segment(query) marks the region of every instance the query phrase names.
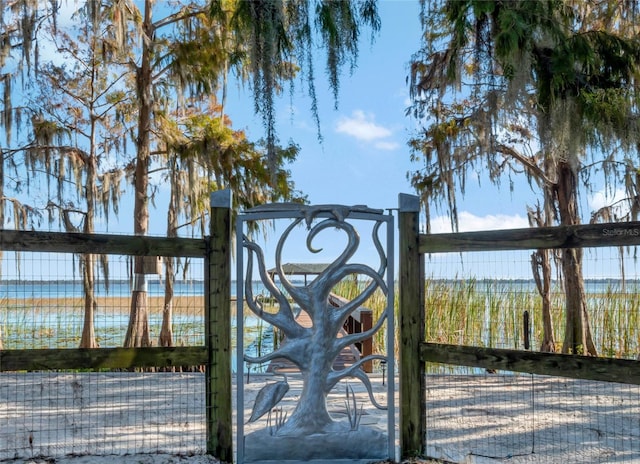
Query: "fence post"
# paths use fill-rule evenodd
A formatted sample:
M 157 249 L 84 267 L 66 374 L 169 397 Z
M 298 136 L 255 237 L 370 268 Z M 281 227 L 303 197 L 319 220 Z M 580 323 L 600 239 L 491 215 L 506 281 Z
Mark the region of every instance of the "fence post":
M 233 462 L 232 430 L 231 342 L 231 190 L 214 191 L 211 195 L 210 234 L 205 261 L 205 341 L 207 348 L 206 383 L 206 452 L 224 462 Z
M 399 368 L 400 422 L 400 453 L 402 459 L 424 454 L 425 449 L 426 419 L 425 388 L 425 364 L 420 357 L 420 343 L 424 341 L 425 331 L 424 292 L 424 270 L 423 257 L 419 251 L 419 198 L 413 195 L 399 194 L 399 322 L 400 327 Z

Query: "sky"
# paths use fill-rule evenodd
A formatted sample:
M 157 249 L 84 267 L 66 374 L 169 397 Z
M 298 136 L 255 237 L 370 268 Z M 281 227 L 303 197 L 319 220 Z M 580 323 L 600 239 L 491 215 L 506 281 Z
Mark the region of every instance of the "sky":
M 362 32 L 357 67 L 351 74 L 346 69 L 341 76 L 337 110 L 324 71 L 324 55 L 319 55 L 315 67 L 322 142 L 318 141 L 317 130 L 311 111 L 311 103 L 303 83 L 297 82 L 293 98 L 286 91 L 278 101 L 278 134 L 282 142 L 292 139 L 301 147 L 300 155 L 290 168 L 296 187 L 308 196 L 310 204 L 366 205 L 372 208 L 387 210 L 397 208 L 399 193 L 415 194 L 406 173 L 421 167 L 411 161 L 407 142 L 414 133 L 417 123 L 405 114 L 410 104 L 408 79 L 410 58 L 419 49 L 421 33 L 419 1 L 415 0 L 383 0 L 378 3 L 382 29 L 371 44 L 369 31 Z M 468 195 L 461 201 L 460 230 L 470 230 L 527 227 L 526 209 L 520 195 L 494 191 L 489 193 L 470 184 Z M 252 99 L 245 89 L 230 88 L 227 109 L 235 127 L 246 129 L 250 136 L 262 133 L 261 116 L 253 114 Z M 445 210 L 432 220 L 433 232 L 451 232 Z M 322 262 L 331 260 L 319 255 L 309 255 L 301 249 L 290 258 L 299 262 Z M 376 256 L 373 245 L 363 246 L 374 262 Z M 269 257 L 274 243 L 261 243 Z M 330 244 L 324 243 L 326 252 Z M 336 244 L 334 254 L 340 245 Z
M 306 91 L 302 83 L 298 83 L 292 100 L 287 91 L 278 103 L 278 131 L 281 141 L 293 140 L 302 147 L 298 158 L 290 167 L 296 187 L 307 195 L 311 204 L 367 205 L 373 208 L 397 208 L 399 193 L 415 194 L 406 173 L 421 167 L 411 161 L 407 142 L 414 132 L 416 125 L 405 113 L 410 103 L 408 81 L 410 57 L 419 49 L 421 32 L 419 18 L 420 8 L 418 0 L 381 0 L 379 6 L 382 28 L 374 42 L 370 43 L 368 30 L 362 34 L 357 69 L 350 75 L 347 69 L 342 73 L 337 110 L 325 74 L 321 55 L 316 65 L 316 80 L 323 142 L 319 142 Z M 515 227 L 527 227 L 526 210 L 519 194 L 516 198 L 507 191 L 487 203 L 483 191 L 471 185 L 470 191 L 463 203 L 461 214 L 461 229 L 468 230 Z M 246 90 L 230 89 L 228 110 L 235 127 L 246 128 L 251 135 L 261 134 L 261 118 L 252 113 L 252 101 Z M 450 231 L 446 212 L 442 211 L 440 217 L 434 219 L 434 231 Z
M 334 100 L 328 85 L 321 56 L 316 66 L 316 83 L 323 143 L 318 143 L 316 127 L 310 110 L 310 102 L 302 83 L 297 84 L 295 97 L 292 102 L 286 91 L 278 106 L 278 132 L 282 141 L 292 139 L 300 145 L 301 153 L 291 168 L 292 176 L 298 188 L 308 195 L 311 204 L 335 203 L 348 205 L 364 204 L 377 208 L 396 207 L 398 193 L 411 190 L 406 175 L 410 165 L 406 142 L 408 135 L 408 121 L 403 115 L 408 104 L 407 67 L 411 54 L 419 43 L 420 31 L 418 19 L 419 6 L 417 1 L 388 0 L 380 3 L 381 32 L 373 44 L 369 43 L 370 31 L 363 31 L 357 68 L 351 76 L 345 69 L 341 77 L 337 111 L 334 107 Z M 236 94 L 239 98 L 229 105 L 230 115 L 236 125 L 245 125 L 252 132 L 261 128 L 260 118 L 244 110 L 252 108 L 244 94 Z
M 415 0 L 379 0 L 381 28 L 372 44 L 368 29 L 362 32 L 356 69 L 351 74 L 347 66 L 341 76 L 337 108 L 324 71 L 324 55 L 319 53 L 315 65 L 316 87 L 322 142 L 318 141 L 318 133 L 311 109 L 311 102 L 304 82 L 296 81 L 293 94 L 286 89 L 277 100 L 277 132 L 282 143 L 293 141 L 301 147 L 298 157 L 289 167 L 296 189 L 307 195 L 310 204 L 366 205 L 372 208 L 387 210 L 397 208 L 399 193 L 415 194 L 406 174 L 421 167 L 411 161 L 407 141 L 415 132 L 417 123 L 405 113 L 410 104 L 408 83 L 409 65 L 412 55 L 419 49 L 421 32 L 419 2 Z M 465 196 L 459 196 L 459 230 L 464 231 L 528 227 L 526 206 L 535 204 L 536 197 L 526 182 L 517 181 L 512 190 L 505 181 L 500 189 L 485 182 L 468 182 Z M 255 114 L 252 96 L 248 89 L 230 85 L 226 109 L 235 129 L 245 129 L 250 139 L 256 140 L 264 136 L 262 117 Z M 108 226 L 104 223 L 100 232 L 133 233 L 131 203 L 124 202 L 118 218 L 110 218 Z M 160 198 L 157 209 L 151 211 L 150 234 L 163 236 L 166 230 L 166 209 Z M 451 232 L 447 211 L 437 210 L 432 219 L 432 232 Z M 602 192 L 584 200 L 588 210 L 606 202 Z M 303 258 L 299 256 L 298 261 L 320 261 L 321 257 Z M 374 255 L 372 245 L 367 249 Z

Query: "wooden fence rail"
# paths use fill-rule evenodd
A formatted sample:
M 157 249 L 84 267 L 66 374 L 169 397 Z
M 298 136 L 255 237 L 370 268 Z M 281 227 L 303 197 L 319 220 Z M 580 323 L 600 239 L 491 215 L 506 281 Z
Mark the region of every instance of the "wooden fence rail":
M 195 347 L 161 347 L 127 348 L 73 349 L 38 349 L 8 350 L 0 351 L 0 372 L 17 371 L 32 371 L 78 369 L 96 370 L 107 369 L 118 369 L 206 365 L 207 359 L 207 351 L 206 347 L 193 346 Z
M 640 385 L 640 363 L 635 360 L 592 357 L 554 353 L 536 352 L 516 350 L 453 345 L 430 343 L 420 343 L 420 357 L 423 362 L 432 362 L 471 367 L 501 370 L 580 379 Z
M 197 257 L 204 257 L 206 252 L 207 239 L 170 238 L 160 237 L 99 234 L 67 233 L 7 230 L 0 230 L 0 250 L 6 251 L 78 253 L 112 254 L 146 256 Z
M 541 249 L 628 246 L 640 245 L 640 222 L 630 222 L 626 223 L 594 224 L 550 227 L 515 229 L 439 234 L 419 234 L 420 251 L 421 254 L 434 253 L 479 251 L 530 250 Z

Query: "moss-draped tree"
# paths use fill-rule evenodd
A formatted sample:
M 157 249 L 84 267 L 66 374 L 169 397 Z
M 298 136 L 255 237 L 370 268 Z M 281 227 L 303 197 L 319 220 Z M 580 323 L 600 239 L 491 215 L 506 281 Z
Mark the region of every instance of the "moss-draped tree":
M 85 0 L 74 5 L 82 14 L 66 19 L 100 26 L 106 51 L 119 58 L 107 64 L 123 69 L 122 92 L 131 91 L 131 105 L 126 115 L 134 120 L 119 152 L 123 155 L 134 152 L 132 162 L 126 163 L 134 194 L 133 233 L 147 235 L 149 226 L 149 206 L 154 194 L 149 175 L 151 168 L 192 169 L 189 178 L 206 189 L 230 187 L 237 190 L 245 204 L 287 198 L 294 193 L 284 165 L 298 152 L 294 144 L 280 148 L 275 127 L 275 95 L 297 78 L 305 83 L 313 101 L 311 110 L 317 119 L 315 92 L 314 56 L 318 47 L 326 50 L 329 81 L 337 97 L 341 69 L 346 65 L 353 67 L 356 63 L 360 32 L 366 26 L 375 32 L 380 26 L 375 0 L 348 1 L 256 0 L 251 2 L 231 0 L 168 2 L 120 0 L 116 1 Z M 38 0 L 12 0 L 2 6 L 21 31 L 14 45 L 21 53 L 16 62 L 36 70 L 40 64 L 38 57 L 41 17 L 49 17 L 54 28 L 59 10 L 58 3 Z M 266 134 L 263 146 L 249 141 L 237 132 L 233 143 L 219 142 L 231 133 L 224 111 L 227 77 L 234 72 L 242 83 L 248 83 L 256 111 L 262 115 Z M 142 259 L 135 259 L 129 328 L 125 337 L 125 346 L 150 346 L 146 286 Z M 187 101 L 197 101 L 195 107 L 201 108 L 217 96 L 221 103 L 220 112 L 199 128 L 195 118 L 185 118 Z M 193 138 L 186 141 L 175 136 L 176 127 Z M 216 126 L 218 133 L 206 133 Z M 186 216 L 186 222 L 191 223 L 195 218 Z M 197 148 L 204 149 L 194 158 Z
M 639 130 L 637 104 L 640 51 L 638 39 L 638 12 L 633 2 L 552 0 L 527 1 L 523 0 L 423 0 L 424 42 L 412 61 L 411 80 L 414 113 L 424 124 L 422 130 L 411 142 L 414 157 L 424 163 L 424 168 L 413 174 L 412 181 L 421 193 L 427 213 L 432 202 L 443 201 L 457 227 L 457 194 L 464 191 L 465 181 L 471 172 L 486 174 L 491 182 L 498 184 L 522 173 L 541 194 L 539 205 L 529 211 L 534 225 L 580 224 L 579 192 L 590 187 L 590 174 L 603 173 L 609 190 L 614 190 L 617 182 L 626 186 L 630 217 L 636 218 L 638 211 L 637 155 Z M 586 307 L 581 250 L 567 249 L 560 252 L 559 259 L 564 280 L 566 325 L 562 352 L 597 354 L 591 336 Z M 543 271 L 537 280 L 544 298 L 550 277 L 549 255 L 539 251 L 533 258 L 534 272 Z M 553 335 L 546 332 L 543 349 L 553 350 Z M 595 217 L 606 217 L 611 208 L 596 212 Z M 547 306 L 542 319 L 550 319 Z
M 208 17 L 203 16 L 203 2 L 182 3 L 176 10 L 160 11 L 153 0 L 146 0 L 140 9 L 132 2 L 122 1 L 114 5 L 114 25 L 116 31 L 132 31 L 137 38 L 135 56 L 132 66 L 135 75 L 138 116 L 134 137 L 136 152 L 134 172 L 134 233 L 141 236 L 148 232 L 149 208 L 149 167 L 152 160 L 152 145 L 159 141 L 155 136 L 154 125 L 166 94 L 162 90 L 185 91 L 193 95 L 206 95 L 218 89 L 230 67 L 237 65 L 241 76 L 249 69 L 256 112 L 263 115 L 266 132 L 266 150 L 271 172 L 271 188 L 278 189 L 278 151 L 275 124 L 274 99 L 282 84 L 293 79 L 297 69 L 302 69 L 315 103 L 312 59 L 316 36 L 312 23 L 319 27 L 322 44 L 327 48 L 329 79 L 334 91 L 338 91 L 338 72 L 346 62 L 354 63 L 357 55 L 358 37 L 361 25 L 370 25 L 376 30 L 379 24 L 375 3 L 371 0 L 326 2 L 258 0 L 249 2 L 215 0 L 207 5 Z M 131 302 L 130 322 L 124 346 L 145 346 L 149 344 L 145 282 L 141 259 L 136 259 L 134 269 L 135 276 Z M 171 36 L 173 40 L 168 41 L 162 31 Z M 132 46 L 123 39 L 121 46 Z M 125 39 L 126 33 L 116 36 Z M 312 110 L 317 115 L 314 103 Z

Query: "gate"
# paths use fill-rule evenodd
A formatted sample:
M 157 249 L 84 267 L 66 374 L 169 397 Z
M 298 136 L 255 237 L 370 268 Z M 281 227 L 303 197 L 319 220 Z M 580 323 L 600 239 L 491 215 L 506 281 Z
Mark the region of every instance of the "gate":
M 394 329 L 393 216 L 369 208 L 334 205 L 311 206 L 287 204 L 273 204 L 252 209 L 238 217 L 236 225 L 237 257 L 237 405 L 237 462 L 323 462 L 341 460 L 352 462 L 366 462 L 395 458 L 394 363 Z M 276 341 L 271 348 L 251 356 L 245 352 L 243 324 L 247 317 L 258 318 Z M 270 220 L 281 235 L 271 257 L 251 238 L 251 231 Z M 264 367 L 267 376 L 252 376 L 253 388 L 261 387 L 255 397 L 247 398 L 248 364 Z M 296 247 L 296 242 L 307 246 L 295 251 L 297 257 L 305 256 L 302 263 L 286 263 L 286 257 L 290 247 Z M 347 283 L 356 293 L 348 299 L 335 295 L 336 288 Z M 362 245 L 374 251 L 374 262 L 360 261 L 359 251 Z M 365 307 L 376 294 L 385 302 L 377 313 Z M 380 415 L 367 412 L 373 409 L 386 410 L 386 421 L 372 423 L 370 419 Z M 363 245 L 359 230 L 365 230 L 370 234 Z M 368 374 L 374 364 L 385 368 L 374 374 Z M 382 343 L 366 351 L 362 347 L 372 347 L 372 338 Z

